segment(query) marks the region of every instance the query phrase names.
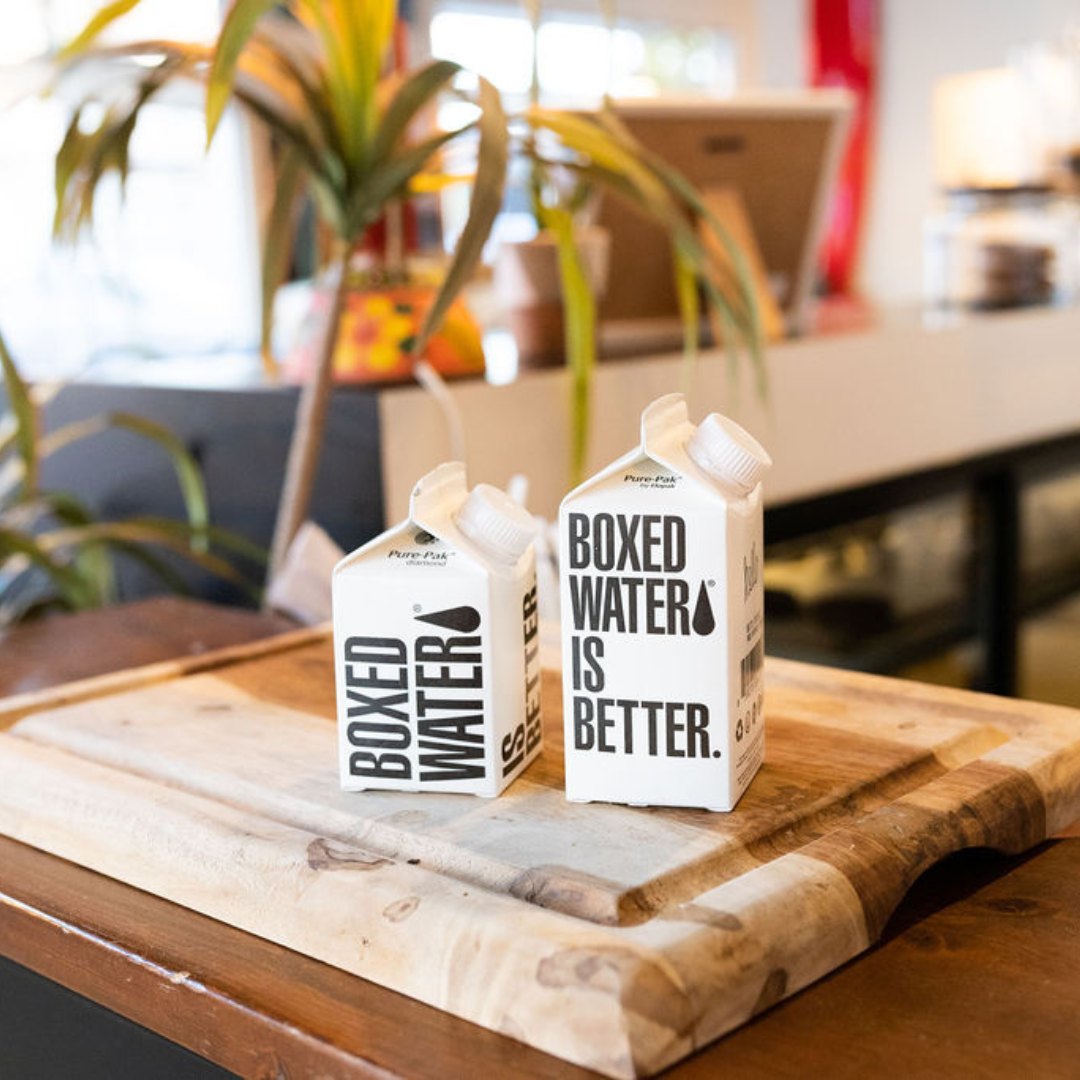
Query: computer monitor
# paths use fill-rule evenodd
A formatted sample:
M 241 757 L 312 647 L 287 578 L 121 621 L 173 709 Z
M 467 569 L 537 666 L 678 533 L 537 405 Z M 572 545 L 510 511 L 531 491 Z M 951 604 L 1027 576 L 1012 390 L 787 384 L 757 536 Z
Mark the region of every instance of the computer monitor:
M 675 97 L 615 100 L 611 107 L 642 144 L 680 170 L 698 189 L 736 188 L 746 209 L 774 296 L 783 314 L 789 334 L 806 331 L 820 245 L 852 105 L 851 95 L 842 90 L 812 90 L 796 92 L 746 94 L 723 100 Z M 599 207 L 599 223 L 611 231 L 611 276 L 600 310 L 602 342 L 620 352 L 620 342 L 632 338 L 657 348 L 656 336 L 678 338 L 678 306 L 673 284 L 670 250 L 664 234 L 621 200 L 607 196 Z

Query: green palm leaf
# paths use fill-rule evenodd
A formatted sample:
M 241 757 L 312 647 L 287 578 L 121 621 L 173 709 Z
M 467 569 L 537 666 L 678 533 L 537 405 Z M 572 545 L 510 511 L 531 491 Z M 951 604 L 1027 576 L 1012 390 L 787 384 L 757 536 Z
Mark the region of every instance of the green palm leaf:
M 123 187 L 129 168 L 129 146 L 141 108 L 172 78 L 197 63 L 197 52 L 179 49 L 168 53 L 154 69 L 139 82 L 133 101 L 125 105 L 113 105 L 106 110 L 97 128 L 88 134 L 80 130 L 82 111 L 78 109 L 68 128 L 55 162 L 54 175 L 56 206 L 53 226 L 56 237 L 73 240 L 80 229 L 92 220 L 94 198 L 101 179 L 110 170 L 117 171 Z
M 405 193 L 410 180 L 420 172 L 438 150 L 461 134 L 462 128 L 452 131 L 439 133 L 419 143 L 403 149 L 370 175 L 365 184 L 357 189 L 350 203 L 346 237 L 351 240 L 358 238 L 368 226 L 382 214 L 389 201 Z
M 729 331 L 725 336 L 727 347 L 734 357 L 740 339 L 748 344 L 752 361 L 760 369 L 759 332 L 740 285 L 724 290 L 719 288 L 708 254 L 690 223 L 690 218 L 668 199 L 654 204 L 623 174 L 592 164 L 578 167 L 582 173 L 604 187 L 609 192 L 624 199 L 641 213 L 657 222 L 669 235 L 675 255 L 675 266 L 681 260 L 687 268 L 692 268 L 708 302 L 714 308 Z M 698 327 L 684 323 L 684 335 L 697 334 Z
M 96 549 L 106 555 L 113 554 L 119 555 L 142 566 L 161 582 L 171 593 L 183 596 L 193 596 L 193 589 L 179 572 L 167 561 L 140 544 L 124 540 L 114 539 L 96 546 Z
M 571 442 L 571 482 L 575 486 L 583 480 L 591 409 L 591 383 L 596 361 L 596 306 L 595 297 L 574 239 L 574 218 L 568 211 L 548 207 L 541 209 L 541 224 L 556 237 L 565 326 L 566 356 L 571 371 L 572 419 Z
M 153 545 L 177 552 L 187 560 L 220 578 L 238 586 L 253 598 L 258 598 L 258 591 L 244 575 L 222 557 L 207 551 L 201 551 L 195 545 L 205 536 L 210 536 L 215 544 L 225 549 L 234 550 L 252 560 L 265 561 L 265 553 L 256 545 L 223 530 L 195 530 L 181 522 L 153 517 L 139 517 L 116 522 L 98 522 L 87 525 L 67 527 L 40 533 L 34 540 L 40 551 L 48 558 L 54 553 L 91 544 Z
M 456 247 L 454 255 L 438 294 L 411 349 L 413 355 L 421 356 L 432 333 L 439 327 L 449 308 L 474 271 L 501 205 L 509 152 L 509 141 L 506 119 L 497 90 L 486 79 L 480 78 L 478 99 L 481 111 L 477 123 L 480 133 L 477 167 L 467 220 Z
M 66 524 L 78 525 L 91 523 L 93 516 L 85 503 L 69 493 L 61 492 L 40 491 L 32 500 L 24 501 L 4 512 L 4 521 L 6 526 L 25 532 L 30 531 L 41 524 L 44 519 L 53 518 Z
M 294 212 L 298 195 L 303 188 L 304 174 L 300 156 L 295 147 L 290 146 L 285 148 L 279 168 L 273 201 L 265 233 L 262 263 L 260 349 L 265 369 L 272 378 L 276 375 L 276 364 L 273 358 L 271 344 L 274 299 L 278 288 L 285 280 L 294 240 L 293 223 Z
M 683 393 L 689 393 L 691 376 L 698 352 L 699 340 L 700 309 L 698 285 L 698 276 L 692 260 L 684 256 L 677 250 L 673 250 L 674 273 L 677 299 L 684 329 L 683 340 L 683 362 L 681 378 L 681 388 Z
M 27 386 L 22 379 L 2 335 L 0 335 L 0 365 L 3 371 L 4 386 L 8 404 L 15 421 L 15 426 L 12 438 L 22 464 L 22 499 L 31 498 L 37 490 L 38 468 L 37 436 L 38 432 L 38 414 Z
M 290 129 L 301 136 L 314 159 L 338 162 L 340 155 L 334 148 L 335 132 L 328 116 L 313 112 L 304 89 L 292 69 L 287 69 L 273 50 L 267 47 L 258 36 L 251 41 L 234 74 L 230 93 L 237 97 L 243 95 L 257 101 Z M 309 93 L 318 94 L 318 88 L 305 82 Z M 344 168 L 339 168 L 340 175 L 344 175 Z
M 614 138 L 597 123 L 584 117 L 556 110 L 534 107 L 526 112 L 525 117 L 532 127 L 553 131 L 563 146 L 580 154 L 597 167 L 621 176 L 636 189 L 655 214 L 672 214 L 675 208 L 668 191 L 657 175 L 641 161 L 635 149 Z
M 13 416 L 6 414 L 0 417 L 0 463 L 16 444 L 19 432 L 18 427 Z
M 224 20 L 212 61 L 207 83 L 206 115 L 207 145 L 211 142 L 231 92 L 241 52 L 254 31 L 257 23 L 275 4 L 275 0 L 235 0 Z
M 729 356 L 733 360 L 732 352 L 739 337 L 747 344 L 751 360 L 755 368 L 760 397 L 767 394 L 767 374 L 762 354 L 763 344 L 761 318 L 755 289 L 745 254 L 726 228 L 709 208 L 693 184 L 661 157 L 639 143 L 618 116 L 609 109 L 603 109 L 599 115 L 599 122 L 610 135 L 632 149 L 659 177 L 696 219 L 702 220 L 718 239 L 735 270 L 736 279 L 724 293 L 716 287 L 714 277 L 708 273 L 708 255 L 703 250 L 693 262 L 697 264 L 697 271 L 707 297 L 725 325 Z M 733 361 L 733 370 L 738 371 Z
M 108 26 L 137 6 L 140 0 L 116 0 L 106 5 L 94 15 L 83 30 L 57 54 L 59 59 L 71 58 L 85 51 Z
M 187 522 L 153 516 L 145 515 L 128 519 L 126 523 L 153 529 L 181 540 L 191 542 L 205 536 L 212 546 L 237 557 L 260 566 L 265 565 L 268 559 L 267 551 L 260 545 L 234 532 L 211 525 L 205 528 L 194 527 Z
M 209 507 L 205 487 L 199 467 L 185 445 L 173 432 L 159 424 L 133 414 L 114 412 L 65 425 L 43 437 L 40 442 L 40 457 L 46 458 L 66 446 L 111 429 L 127 430 L 160 446 L 168 456 L 175 472 L 185 506 L 188 520 L 196 535 L 204 536 L 201 545 L 205 547 L 209 523 Z
M 318 128 L 325 147 L 339 159 L 344 160 L 344 147 L 334 121 L 334 112 L 326 82 L 326 73 L 316 59 L 303 55 L 302 41 L 307 32 L 302 28 L 284 19 L 270 18 L 262 20 L 250 44 L 260 47 L 285 76 L 291 79 L 305 101 L 307 112 Z
M 82 610 L 94 606 L 95 592 L 92 583 L 87 581 L 77 568 L 55 556 L 40 543 L 39 538 L 0 525 L 0 567 L 12 556 L 21 556 L 34 566 L 45 573 L 67 607 L 74 610 Z
M 315 178 L 320 179 L 335 202 L 340 205 L 344 198 L 343 189 L 346 179 L 335 167 L 336 159 L 334 155 L 321 151 L 308 132 L 282 109 L 279 102 L 266 93 L 265 87 L 256 87 L 245 79 L 238 79 L 233 88 L 233 95 L 287 145 L 294 147 L 303 157 L 305 166 Z
M 343 51 L 343 43 L 321 0 L 300 0 L 299 7 L 300 14 L 313 29 L 322 46 L 326 87 L 331 110 L 346 164 L 354 163 L 356 155 L 356 138 L 355 125 L 351 122 L 353 94 L 351 79 L 352 67 Z
M 461 71 L 461 66 L 451 61 L 439 60 L 430 63 L 419 69 L 404 82 L 386 108 L 372 144 L 371 163 L 379 163 L 389 156 L 419 111 Z

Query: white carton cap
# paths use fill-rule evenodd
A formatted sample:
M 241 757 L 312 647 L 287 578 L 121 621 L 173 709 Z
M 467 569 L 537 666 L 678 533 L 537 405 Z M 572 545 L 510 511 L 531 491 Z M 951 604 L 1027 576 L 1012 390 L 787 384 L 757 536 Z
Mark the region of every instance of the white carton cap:
M 753 490 L 773 460 L 757 440 L 736 423 L 718 413 L 711 413 L 699 426 L 687 446 L 688 455 L 700 468 L 715 479 L 733 486 L 746 495 Z
M 457 512 L 456 523 L 462 533 L 494 558 L 507 563 L 516 563 L 533 539 L 536 529 L 532 515 L 503 491 L 489 484 L 478 484 L 469 494 Z

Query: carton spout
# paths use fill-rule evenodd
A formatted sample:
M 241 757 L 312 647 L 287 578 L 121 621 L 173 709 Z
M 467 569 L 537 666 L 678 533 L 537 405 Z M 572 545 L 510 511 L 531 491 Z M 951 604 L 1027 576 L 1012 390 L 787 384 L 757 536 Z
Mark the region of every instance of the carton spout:
M 467 493 L 466 471 L 464 463 L 455 461 L 442 464 L 423 476 L 414 486 L 410 499 L 410 519 L 417 525 L 436 535 L 440 532 L 438 527 L 430 528 L 434 523 L 444 518 L 463 501 Z
M 662 447 L 670 445 L 673 440 L 680 439 L 684 441 L 689 438 L 693 431 L 693 426 L 690 422 L 685 396 L 680 393 L 671 393 L 658 398 L 643 411 L 641 418 L 641 429 L 642 449 L 651 457 L 655 457 L 653 449 L 663 452 Z
M 712 478 L 733 488 L 743 495 L 749 494 L 758 484 L 762 476 L 772 465 L 772 458 L 756 439 L 732 420 L 717 413 L 711 413 L 698 427 L 687 447 L 690 458 Z
M 516 565 L 534 539 L 536 526 L 532 515 L 506 493 L 488 484 L 481 484 L 476 486 L 460 506 L 456 516 L 456 523 L 460 531 L 490 557 L 503 564 Z

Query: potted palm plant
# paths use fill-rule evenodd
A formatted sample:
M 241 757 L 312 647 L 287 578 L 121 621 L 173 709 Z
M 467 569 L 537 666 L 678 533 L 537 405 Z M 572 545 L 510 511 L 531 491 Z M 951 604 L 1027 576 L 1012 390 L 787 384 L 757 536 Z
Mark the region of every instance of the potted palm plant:
M 291 243 L 290 217 L 299 191 L 306 189 L 333 241 L 321 276 L 329 297 L 316 360 L 300 395 L 271 552 L 272 576 L 306 514 L 321 446 L 334 356 L 348 293 L 350 255 L 367 230 L 409 194 L 451 142 L 477 134 L 476 166 L 467 221 L 440 286 L 408 344 L 412 356 L 422 358 L 430 338 L 473 271 L 500 204 L 507 157 L 508 131 L 497 91 L 483 78 L 478 83 L 475 118 L 450 131 L 418 131 L 420 114 L 439 93 L 449 88 L 461 69 L 456 63 L 436 60 L 408 73 L 383 74 L 396 14 L 396 0 L 236 0 L 229 9 L 214 47 L 155 40 L 108 48 L 98 43 L 103 30 L 136 7 L 140 0 L 116 0 L 102 8 L 61 57 L 69 65 L 108 61 L 111 89 L 97 123 L 86 130 L 88 108 L 77 109 L 56 159 L 57 231 L 70 236 L 91 219 L 95 192 L 102 177 L 112 169 L 126 176 L 130 140 L 141 109 L 172 80 L 185 77 L 205 83 L 207 138 L 211 141 L 228 101 L 235 100 L 270 130 L 280 155 L 264 250 L 263 271 L 264 345 L 267 338 L 274 292 L 284 275 Z M 116 65 L 125 65 L 128 76 L 117 93 Z M 431 370 L 418 358 L 417 375 L 431 379 Z
M 578 229 L 577 214 L 592 191 L 627 201 L 645 218 L 663 227 L 671 243 L 676 291 L 683 327 L 685 384 L 697 355 L 703 306 L 716 315 L 734 364 L 740 347 L 746 351 L 756 371 L 760 393 L 765 391 L 760 322 L 749 270 L 742 251 L 693 186 L 681 174 L 638 143 L 613 112 L 602 109 L 595 117 L 533 105 L 517 120 L 525 131 L 519 151 L 528 156 L 542 180 L 535 185 L 534 208 L 547 244 L 556 257 L 564 318 L 565 357 L 571 371 L 572 413 L 571 480 L 576 483 L 583 475 L 589 424 L 592 377 L 597 357 L 596 335 L 597 281 L 582 253 L 582 241 L 590 236 Z M 720 263 L 710 253 L 706 237 L 710 233 L 727 257 Z M 571 173 L 574 184 L 548 183 L 545 178 L 559 171 Z
M 299 189 L 307 188 L 333 240 L 324 273 L 328 296 L 317 359 L 301 393 L 271 551 L 271 576 L 306 515 L 321 443 L 333 361 L 347 294 L 349 255 L 370 226 L 399 206 L 415 185 L 428 183 L 438 155 L 457 139 L 476 138 L 476 162 L 468 218 L 439 290 L 409 344 L 413 357 L 423 357 L 428 342 L 475 267 L 500 204 L 511 143 L 531 163 L 535 211 L 556 255 L 565 326 L 566 353 L 572 373 L 572 473 L 579 479 L 584 461 L 595 345 L 596 294 L 582 250 L 579 211 L 592 190 L 630 200 L 642 213 L 661 224 L 671 238 L 689 361 L 696 351 L 701 296 L 720 315 L 732 350 L 745 343 L 755 361 L 761 358 L 756 313 L 741 254 L 686 179 L 642 149 L 611 114 L 594 119 L 542 107 L 535 98 L 521 115 L 507 119 L 494 86 L 479 78 L 474 119 L 453 130 L 417 133 L 418 117 L 439 93 L 450 88 L 461 67 L 441 59 L 409 73 L 382 75 L 395 13 L 395 0 L 234 0 L 214 47 L 156 41 L 107 48 L 96 44 L 103 29 L 138 5 L 139 0 L 115 0 L 100 11 L 66 51 L 67 64 L 85 64 L 92 59 L 127 64 L 129 78 L 100 111 L 100 121 L 86 130 L 86 110 L 77 110 L 56 159 L 57 229 L 70 234 L 90 220 L 96 188 L 107 171 L 127 172 L 129 143 L 141 108 L 171 80 L 185 76 L 205 83 L 207 130 L 211 139 L 227 102 L 235 99 L 271 130 L 281 152 L 264 253 L 264 340 L 274 293 L 283 276 L 291 239 L 290 216 Z M 714 231 L 731 256 L 732 276 L 717 270 L 701 238 L 702 227 Z M 417 378 L 440 391 L 437 377 L 421 358 L 412 367 Z
M 588 224 L 589 208 L 599 196 L 625 200 L 644 218 L 660 226 L 671 240 L 676 291 L 683 327 L 685 385 L 697 354 L 703 305 L 719 322 L 733 359 L 741 346 L 746 350 L 757 372 L 760 391 L 764 391 L 760 320 L 746 257 L 695 188 L 679 172 L 639 144 L 606 102 L 596 116 L 541 106 L 537 56 L 541 10 L 540 0 L 528 0 L 526 6 L 533 32 L 533 59 L 528 108 L 509 122 L 517 137 L 511 149 L 526 165 L 529 193 L 538 233 L 534 241 L 505 245 L 496 268 L 496 281 L 526 362 L 543 366 L 564 358 L 571 371 L 572 397 L 571 482 L 582 480 L 589 426 L 592 376 L 597 357 L 596 312 L 608 275 L 608 237 L 602 229 Z M 613 4 L 601 3 L 609 34 L 615 29 Z M 726 257 L 719 263 L 709 252 L 708 234 Z
M 104 606 L 117 599 L 116 558 L 135 561 L 174 591 L 188 592 L 186 583 L 173 564 L 159 553 L 167 550 L 256 596 L 255 591 L 227 555 L 261 563 L 263 551 L 244 539 L 210 526 L 207 497 L 199 467 L 179 439 L 162 426 L 132 414 L 113 413 L 75 422 L 46 433 L 42 429 L 39 402 L 19 374 L 14 360 L 0 335 L 0 366 L 7 409 L 0 416 L 0 630 L 25 618 L 53 610 L 75 611 Z M 187 517 L 184 521 L 142 516 L 103 521 L 73 492 L 52 490 L 41 483 L 41 466 L 52 454 L 108 429 L 123 429 L 157 446 L 171 461 L 184 501 Z

